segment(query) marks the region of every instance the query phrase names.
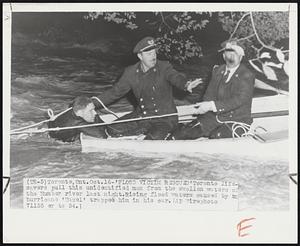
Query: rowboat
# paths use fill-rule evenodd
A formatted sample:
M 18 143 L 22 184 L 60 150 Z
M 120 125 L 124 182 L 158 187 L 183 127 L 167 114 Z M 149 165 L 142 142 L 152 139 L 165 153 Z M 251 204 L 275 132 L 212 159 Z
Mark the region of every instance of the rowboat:
M 250 131 L 254 134 L 239 138 L 213 139 L 202 138 L 195 140 L 178 140 L 174 141 L 154 140 L 143 140 L 143 136 L 135 136 L 116 138 L 101 139 L 81 134 L 80 138 L 81 142 L 82 152 L 106 152 L 110 151 L 121 152 L 129 152 L 136 151 L 140 152 L 171 153 L 181 154 L 188 153 L 221 154 L 225 154 L 237 156 L 246 156 L 260 158 L 270 158 L 288 160 L 288 95 L 277 95 L 272 96 L 253 98 L 252 105 L 252 115 L 254 120 L 251 126 Z M 189 122 L 196 117 L 192 114 L 194 105 L 177 106 L 180 123 L 184 123 Z M 100 115 L 104 121 L 108 123 L 113 121 L 117 118 L 112 114 Z M 128 112 L 117 113 L 118 118 Z

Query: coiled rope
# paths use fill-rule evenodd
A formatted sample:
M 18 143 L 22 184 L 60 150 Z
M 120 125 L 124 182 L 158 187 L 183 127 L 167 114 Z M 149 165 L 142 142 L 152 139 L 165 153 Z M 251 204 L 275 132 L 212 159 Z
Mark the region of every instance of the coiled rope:
M 232 121 L 221 121 L 218 117 L 218 115 L 216 115 L 216 119 L 218 123 L 225 124 L 232 124 L 231 128 L 232 134 L 232 138 L 238 138 L 248 136 L 252 136 L 254 135 L 250 132 L 251 126 L 251 125 L 242 122 Z M 237 132 L 237 129 L 242 129 L 243 131 L 243 132 L 240 136 Z

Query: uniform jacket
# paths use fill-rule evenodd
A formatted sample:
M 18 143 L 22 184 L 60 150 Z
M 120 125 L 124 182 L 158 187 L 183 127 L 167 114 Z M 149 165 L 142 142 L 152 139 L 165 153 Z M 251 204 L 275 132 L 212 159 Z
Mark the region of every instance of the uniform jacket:
M 66 142 L 72 142 L 78 139 L 79 139 L 80 133 L 81 132 L 86 133 L 84 134 L 100 138 L 106 138 L 106 135 L 104 131 L 104 127 L 99 126 L 99 127 L 95 126 L 97 127 L 78 128 L 65 130 L 53 131 L 49 131 L 49 133 L 50 137 Z M 63 127 L 76 126 L 92 124 L 87 122 L 82 118 L 74 114 L 73 110 L 70 110 L 56 118 L 54 121 L 49 121 L 48 124 L 48 128 Z M 96 116 L 94 124 L 95 123 L 100 123 L 104 122 L 98 117 L 100 116 Z
M 205 94 L 203 98 L 204 101 L 214 101 L 216 106 L 218 118 L 222 121 L 229 121 L 231 120 L 244 122 L 249 124 L 252 123 L 251 112 L 251 108 L 254 86 L 255 75 L 247 68 L 242 63 L 238 68 L 226 84 L 222 79 L 226 68 L 226 64 L 218 66 L 213 69 L 212 77 Z
M 177 111 L 173 98 L 173 93 L 172 86 L 175 86 L 180 89 L 185 90 L 186 79 L 185 76 L 174 69 L 169 62 L 157 60 L 156 65 L 145 73 L 142 71 L 140 62 L 126 68 L 123 74 L 117 83 L 112 88 L 97 97 L 106 105 L 107 105 L 115 101 L 127 93 L 132 90 L 137 100 L 138 104 L 136 110 L 137 114 L 143 116 L 160 115 L 172 113 L 176 113 Z M 178 116 L 173 117 L 163 118 L 164 120 L 171 121 L 175 124 L 178 122 Z M 95 99 L 94 101 L 96 108 L 101 106 Z

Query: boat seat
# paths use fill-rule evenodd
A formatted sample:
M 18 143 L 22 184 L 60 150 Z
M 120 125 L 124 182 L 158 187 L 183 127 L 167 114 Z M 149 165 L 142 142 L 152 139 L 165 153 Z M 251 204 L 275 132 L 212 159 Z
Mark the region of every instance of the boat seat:
M 272 142 L 281 140 L 289 138 L 288 137 L 288 129 L 284 130 L 274 132 L 256 133 L 254 134 L 254 138 L 259 141 L 264 142 Z

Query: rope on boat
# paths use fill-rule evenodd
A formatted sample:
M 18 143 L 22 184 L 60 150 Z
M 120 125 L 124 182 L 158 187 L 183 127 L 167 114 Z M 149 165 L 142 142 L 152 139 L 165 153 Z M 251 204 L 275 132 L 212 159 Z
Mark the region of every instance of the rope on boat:
M 218 119 L 218 116 L 216 116 L 216 120 L 220 123 L 228 124 L 228 123 L 232 124 L 231 128 L 232 132 L 232 138 L 237 138 L 249 136 L 253 137 L 256 141 L 257 140 L 261 142 L 265 142 L 265 140 L 258 135 L 256 131 L 259 129 L 261 129 L 266 132 L 268 131 L 264 128 L 260 126 L 257 126 L 251 133 L 251 125 L 242 122 L 232 121 L 222 121 Z M 237 129 L 242 129 L 243 131 L 243 133 L 241 135 L 237 134 Z
M 242 122 L 232 121 L 221 121 L 218 117 L 218 115 L 216 115 L 216 119 L 218 123 L 225 124 L 232 124 L 231 128 L 232 134 L 232 138 L 238 138 L 246 136 L 253 136 L 252 132 L 251 134 L 250 131 L 251 125 Z M 237 129 L 241 129 L 243 130 L 243 134 L 242 132 L 241 137 L 238 133 L 237 135 Z
M 35 129 L 24 131 L 14 131 L 9 134 L 18 134 L 29 133 L 27 134 L 36 133 L 42 133 L 50 131 L 56 131 L 63 130 L 76 129 L 90 127 L 99 126 L 103 126 L 107 125 L 123 123 L 128 122 L 138 121 L 152 119 L 169 117 L 173 116 L 177 116 L 180 114 L 176 113 L 172 113 L 170 114 L 160 115 L 144 117 L 135 118 L 122 120 L 118 121 L 99 123 L 90 124 L 86 125 L 75 126 L 65 127 L 47 128 Z M 185 114 L 181 115 L 180 116 L 192 115 L 190 114 Z

